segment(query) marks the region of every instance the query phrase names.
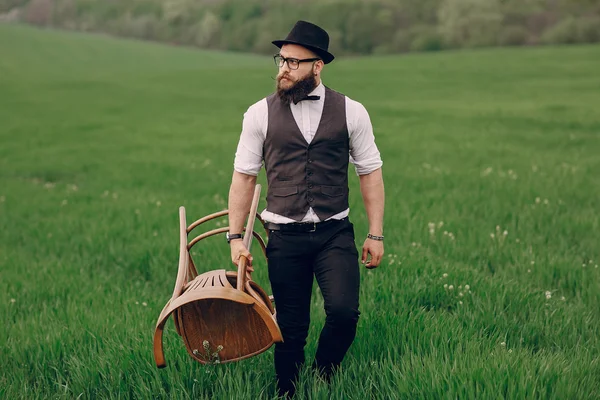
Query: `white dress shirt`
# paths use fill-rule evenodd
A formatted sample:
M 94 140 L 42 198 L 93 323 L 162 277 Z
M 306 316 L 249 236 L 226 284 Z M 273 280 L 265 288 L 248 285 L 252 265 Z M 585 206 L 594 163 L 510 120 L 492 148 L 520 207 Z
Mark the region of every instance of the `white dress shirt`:
M 367 111 L 362 104 L 351 99 L 346 96 L 346 117 L 349 136 L 349 161 L 354 164 L 357 175 L 369 174 L 382 166 L 382 162 L 379 151 L 375 143 L 372 125 Z M 244 115 L 242 131 L 235 156 L 234 167 L 235 171 L 248 175 L 257 176 L 263 164 L 263 144 L 266 137 L 268 125 L 268 107 L 266 98 L 263 99 L 249 107 Z M 290 107 L 295 120 L 306 141 L 310 144 L 318 128 L 323 109 L 325 96 L 325 88 L 321 82 L 309 95 L 320 95 L 320 100 L 304 100 L 296 104 L 290 102 Z M 292 219 L 264 210 L 261 214 L 263 220 L 275 223 L 286 223 L 297 222 Z M 310 208 L 301 222 L 321 222 L 312 208 Z M 349 208 L 331 217 L 331 219 L 340 219 L 348 216 Z

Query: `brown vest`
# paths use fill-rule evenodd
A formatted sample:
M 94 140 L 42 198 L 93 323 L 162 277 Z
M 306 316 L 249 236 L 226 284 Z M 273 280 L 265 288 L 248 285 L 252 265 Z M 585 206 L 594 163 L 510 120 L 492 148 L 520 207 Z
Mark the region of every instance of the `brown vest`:
M 263 149 L 263 155 L 268 183 L 267 204 L 268 211 L 299 221 L 303 219 L 310 206 L 322 221 L 348 208 L 348 191 L 349 139 L 346 118 L 345 96 L 326 87 L 323 111 L 319 126 L 312 141 L 308 144 L 297 125 L 289 105 L 282 103 L 276 93 L 267 97 L 268 111 L 268 126 Z

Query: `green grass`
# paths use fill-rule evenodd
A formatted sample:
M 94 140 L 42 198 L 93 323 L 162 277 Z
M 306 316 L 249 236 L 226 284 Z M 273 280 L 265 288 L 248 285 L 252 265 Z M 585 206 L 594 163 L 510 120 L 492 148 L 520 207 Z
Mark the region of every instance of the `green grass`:
M 304 372 L 300 392 L 317 399 L 432 399 L 436 398 L 589 399 L 600 398 L 600 155 L 600 46 L 484 50 L 338 60 L 326 68 L 324 83 L 362 102 L 369 109 L 384 162 L 386 257 L 380 269 L 362 272 L 361 315 L 357 337 L 338 376 L 329 388 Z M 152 335 L 158 314 L 170 296 L 175 281 L 178 252 L 178 206 L 185 205 L 189 221 L 225 208 L 234 154 L 245 109 L 272 90 L 275 70 L 269 57 L 193 50 L 0 24 L 0 321 L 0 398 L 196 398 L 249 399 L 274 397 L 272 351 L 239 363 L 207 367 L 191 360 L 170 321 L 165 332 L 167 369 L 157 370 L 152 357 Z M 201 242 L 194 255 L 201 271 L 230 267 L 227 245 L 221 236 Z M 367 223 L 355 175 L 351 172 L 351 214 L 359 239 L 367 234 Z M 311 361 L 324 316 L 321 297 L 315 295 L 307 356 Z M 255 280 L 270 292 L 264 260 L 259 255 Z

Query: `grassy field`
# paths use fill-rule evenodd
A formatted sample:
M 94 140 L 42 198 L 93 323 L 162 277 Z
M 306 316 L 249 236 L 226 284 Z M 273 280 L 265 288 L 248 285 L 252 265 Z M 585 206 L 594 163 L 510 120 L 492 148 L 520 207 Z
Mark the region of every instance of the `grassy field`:
M 600 79 L 600 46 L 578 47 L 486 50 L 403 56 L 341 59 L 326 68 L 324 83 L 363 103 L 369 109 L 383 159 L 386 188 L 386 259 L 378 270 L 362 272 L 361 316 L 357 338 L 330 388 L 303 372 L 300 392 L 313 399 L 532 399 L 600 399 Z M 244 362 L 207 367 L 191 360 L 170 321 L 165 332 L 167 369 L 157 370 L 152 357 L 152 336 L 157 316 L 173 291 L 178 259 L 178 206 L 186 206 L 189 221 L 225 208 L 234 153 L 246 107 L 272 91 L 275 70 L 271 59 L 234 53 L 203 52 L 145 43 L 0 25 L 0 320 L 0 398 L 160 398 L 247 399 L 274 397 L 272 350 Z M 201 242 L 194 255 L 201 271 L 230 267 L 228 248 L 222 236 Z M 351 216 L 360 239 L 366 235 L 367 223 L 356 178 L 351 171 Z M 307 356 L 311 361 L 324 317 L 320 296 L 314 298 Z M 264 261 L 257 253 L 255 280 L 270 292 Z

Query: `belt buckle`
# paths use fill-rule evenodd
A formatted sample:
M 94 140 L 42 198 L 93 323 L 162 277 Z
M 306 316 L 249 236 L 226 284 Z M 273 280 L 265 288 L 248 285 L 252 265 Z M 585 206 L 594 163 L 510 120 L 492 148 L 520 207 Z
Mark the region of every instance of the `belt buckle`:
M 313 226 L 312 230 L 307 231 L 310 232 L 308 233 L 314 232 L 316 231 L 316 227 L 317 223 L 315 222 L 311 223 L 313 224 Z

